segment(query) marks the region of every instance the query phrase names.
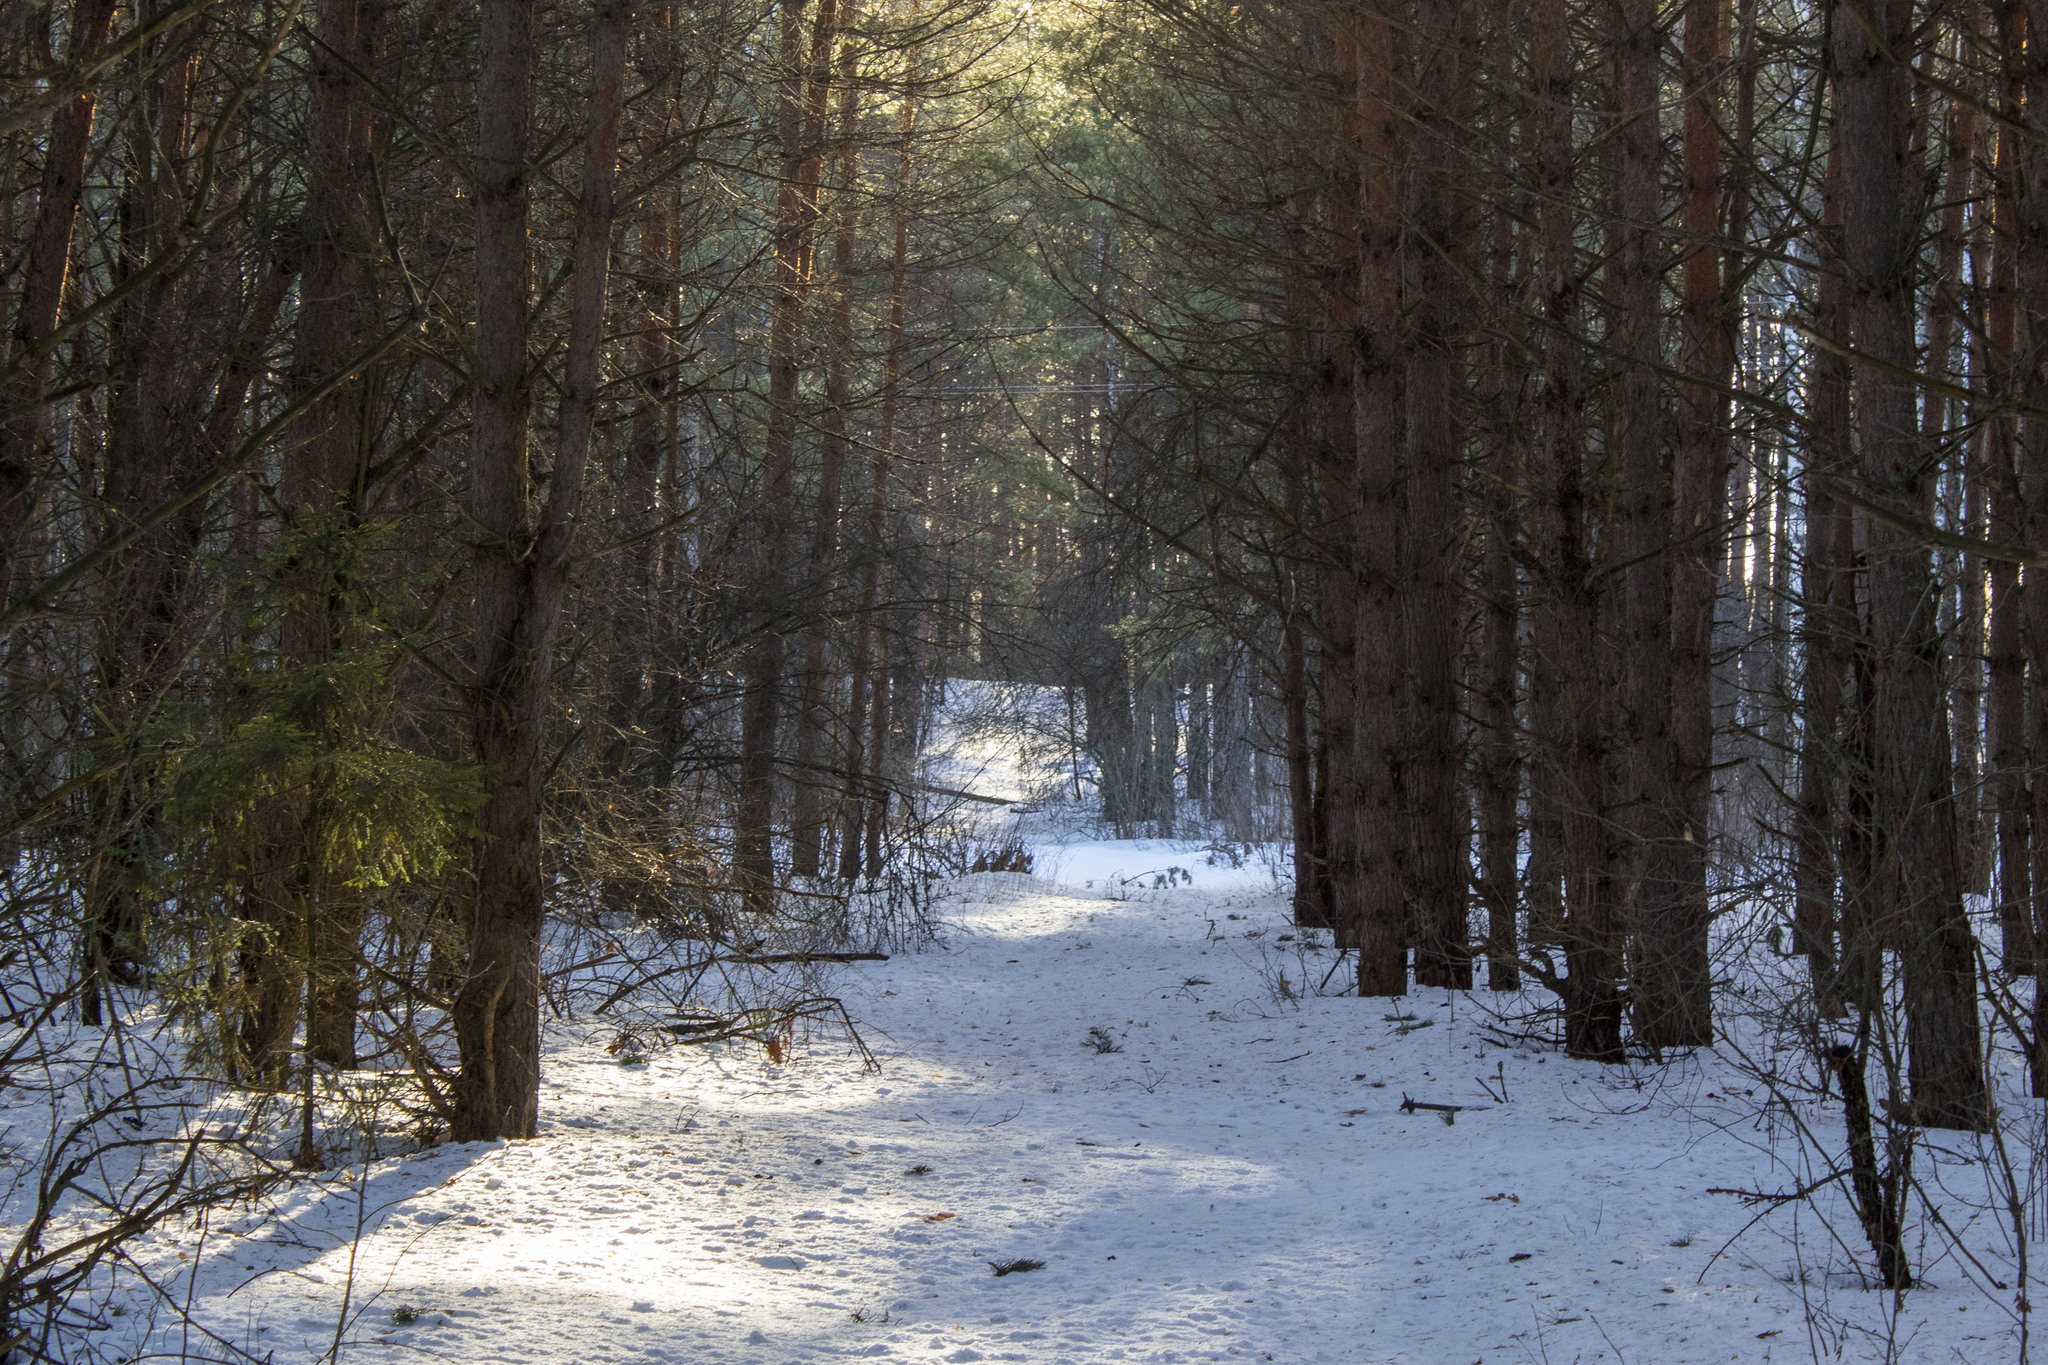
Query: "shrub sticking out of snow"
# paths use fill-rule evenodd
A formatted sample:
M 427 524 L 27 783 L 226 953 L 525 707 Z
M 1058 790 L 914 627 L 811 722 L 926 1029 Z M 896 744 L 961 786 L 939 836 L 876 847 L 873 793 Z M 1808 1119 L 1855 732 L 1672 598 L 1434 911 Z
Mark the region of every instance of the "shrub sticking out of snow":
M 1033 855 L 1025 848 L 1021 833 L 1011 828 L 988 843 L 978 844 L 974 849 L 972 859 L 967 869 L 968 873 L 1006 873 L 1029 874 L 1033 867 Z
M 1122 1052 L 1122 1046 L 1104 1029 L 1098 1026 L 1090 1028 L 1083 1045 L 1090 1047 L 1098 1054 L 1108 1054 Z
M 1019 1259 L 987 1262 L 991 1267 L 995 1276 L 1000 1277 L 1015 1273 L 1022 1273 L 1044 1268 L 1045 1264 L 1042 1260 L 1022 1258 Z

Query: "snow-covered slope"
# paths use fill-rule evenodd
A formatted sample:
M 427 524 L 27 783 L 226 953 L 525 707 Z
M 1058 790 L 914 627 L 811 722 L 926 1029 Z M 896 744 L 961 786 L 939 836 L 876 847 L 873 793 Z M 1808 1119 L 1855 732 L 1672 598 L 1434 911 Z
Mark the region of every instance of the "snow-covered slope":
M 1302 976 L 1328 970 L 1336 955 L 1285 941 L 1284 903 L 1250 871 L 1211 867 L 1187 847 L 1098 844 L 1039 859 L 1067 880 L 984 873 L 957 885 L 947 947 L 845 972 L 839 987 L 884 1068 L 875 1075 L 826 1033 L 779 1067 L 750 1044 L 657 1053 L 645 1066 L 622 1066 L 605 1051 L 613 1032 L 581 1023 L 554 1027 L 546 1066 L 544 1135 L 529 1144 L 450 1146 L 372 1166 L 362 1189 L 337 1175 L 302 1187 L 285 1213 L 151 1240 L 146 1255 L 221 1340 L 286 1363 L 327 1352 L 346 1312 L 344 1360 L 788 1365 L 872 1356 L 954 1361 L 1662 1362 L 1829 1358 L 1880 1359 L 1892 1297 L 1848 1287 L 1849 1257 L 1806 1215 L 1800 1248 L 1766 1225 L 1720 1251 L 1754 1213 L 1710 1188 L 1787 1184 L 1784 1146 L 1734 1072 L 1711 1058 L 1627 1074 L 1567 1060 L 1544 1047 L 1491 1045 L 1478 998 L 1424 992 L 1403 1004 L 1301 995 Z M 2001 1305 L 1944 1263 L 1903 1304 L 1899 1360 L 2012 1360 L 2015 1340 Z M 1137 892 L 1124 878 L 1177 865 L 1193 880 Z M 2002 1243 L 1989 1222 L 1966 1241 L 1996 1271 Z M 1402 1096 L 1473 1107 L 1455 1117 L 1400 1110 Z M 1021 1258 L 1044 1268 L 997 1276 L 989 1264 Z M 1084 1045 L 1091 1028 L 1106 1031 L 1118 1052 Z

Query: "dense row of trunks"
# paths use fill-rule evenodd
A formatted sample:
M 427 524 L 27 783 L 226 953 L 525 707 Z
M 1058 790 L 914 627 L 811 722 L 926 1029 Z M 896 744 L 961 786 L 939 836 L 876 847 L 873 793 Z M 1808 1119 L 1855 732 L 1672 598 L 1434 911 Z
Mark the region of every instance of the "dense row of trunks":
M 8 341 L 0 381 L 0 583 L 8 673 L 0 688 L 13 933 L 52 895 L 78 906 L 65 995 L 91 1025 L 118 1018 L 124 992 L 145 986 L 194 1023 L 218 1075 L 265 1089 L 304 1086 L 318 1068 L 412 1065 L 448 1132 L 461 1139 L 530 1135 L 536 1119 L 543 949 L 552 915 L 605 910 L 708 945 L 832 937 L 833 881 L 880 875 L 926 719 L 930 517 L 948 506 L 935 410 L 904 392 L 935 375 L 936 280 L 981 249 L 944 206 L 976 186 L 919 184 L 927 147 L 941 167 L 980 131 L 961 76 L 989 45 L 981 6 L 787 0 L 766 17 L 743 6 L 598 3 L 557 12 L 501 0 L 471 10 L 406 0 L 310 0 L 305 8 L 188 4 L 152 13 L 82 0 L 43 6 L 0 36 L 0 62 L 28 99 L 0 132 Z M 949 124 L 926 140 L 919 111 L 935 103 Z M 920 260 L 920 237 L 954 254 L 937 268 Z
M 2047 173 L 2026 121 L 2048 88 L 2024 7 L 1691 0 L 1675 8 L 1531 0 L 1496 12 L 1448 0 L 1149 11 L 1098 49 L 1099 85 L 1144 147 L 1105 173 L 1102 194 L 1154 251 L 1120 286 L 1145 301 L 1098 311 L 1142 336 L 1147 378 L 1239 436 L 1224 457 L 1165 442 L 1152 458 L 1197 475 L 1221 512 L 1179 545 L 1191 577 L 1235 604 L 1216 624 L 1260 653 L 1285 715 L 1300 923 L 1329 926 L 1356 955 L 1359 991 L 1390 996 L 1419 984 L 1517 989 L 1530 974 L 1560 996 L 1567 1049 L 1603 1061 L 1714 1042 L 1724 913 L 1785 902 L 1821 1020 L 1899 1009 L 1898 1058 L 1916 1122 L 1967 1129 L 1987 1123 L 1986 1018 L 2037 967 L 2042 606 L 2023 592 L 2040 540 L 2036 342 Z M 1968 897 L 1989 893 L 1995 939 L 1971 922 Z

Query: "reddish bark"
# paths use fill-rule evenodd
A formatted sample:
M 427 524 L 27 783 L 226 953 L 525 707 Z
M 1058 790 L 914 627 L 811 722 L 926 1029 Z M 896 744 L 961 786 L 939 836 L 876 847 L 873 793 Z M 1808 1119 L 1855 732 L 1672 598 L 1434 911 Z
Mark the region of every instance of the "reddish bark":
M 80 205 L 98 90 L 89 88 L 58 108 L 52 120 L 22 274 L 21 294 L 9 336 L 9 361 L 20 364 L 55 331 L 66 290 L 75 221 Z M 47 410 L 40 405 L 0 427 L 0 601 L 13 596 L 13 565 L 33 511 L 34 485 L 48 459 Z M 73 0 L 68 54 L 74 62 L 106 42 L 116 7 L 113 0 Z M 49 383 L 48 355 L 26 366 L 16 381 L 0 389 L 0 411 L 12 411 L 36 400 Z
M 742 710 L 737 802 L 734 819 L 734 869 L 746 911 L 764 915 L 774 908 L 773 797 L 791 602 L 787 565 L 793 533 L 797 408 L 803 356 L 817 169 L 805 137 L 807 104 L 803 47 L 803 0 L 780 0 L 778 119 L 781 154 L 774 241 L 775 268 L 768 359 L 770 393 L 760 490 L 754 513 L 754 547 L 747 575 L 751 606 Z M 828 47 L 836 0 L 821 0 L 815 27 Z

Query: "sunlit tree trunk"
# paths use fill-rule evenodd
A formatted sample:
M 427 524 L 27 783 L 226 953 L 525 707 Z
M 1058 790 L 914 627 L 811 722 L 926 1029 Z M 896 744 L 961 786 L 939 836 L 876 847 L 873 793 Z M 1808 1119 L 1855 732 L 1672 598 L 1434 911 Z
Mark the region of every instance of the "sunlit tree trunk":
M 904 373 L 904 331 L 911 202 L 915 181 L 912 141 L 917 119 L 916 95 L 906 88 L 898 112 L 898 143 L 893 189 L 891 262 L 879 425 L 872 453 L 864 551 L 855 616 L 855 633 L 849 660 L 851 686 L 845 771 L 849 791 L 841 848 L 840 879 L 852 883 L 862 870 L 863 835 L 868 827 L 867 808 L 887 801 L 879 785 L 867 778 L 871 767 L 879 764 L 883 747 L 879 737 L 886 735 L 887 677 L 886 651 L 877 643 L 877 615 L 887 535 L 887 513 Z M 914 47 L 909 57 L 907 84 L 913 84 L 919 67 Z M 878 876 L 879 840 L 868 873 Z
M 644 821 L 658 821 L 668 773 L 648 771 L 660 751 L 661 709 L 653 704 L 675 688 L 663 675 L 658 644 L 666 603 L 660 598 L 658 521 L 675 510 L 661 503 L 661 470 L 667 447 L 667 399 L 674 385 L 671 366 L 671 315 L 675 291 L 671 238 L 672 205 L 663 196 L 649 195 L 642 204 L 638 227 L 639 258 L 635 281 L 639 302 L 634 355 L 639 377 L 614 514 L 615 534 L 631 538 L 621 552 L 620 617 L 606 705 L 601 774 L 614 785 L 609 823 L 623 844 L 605 870 L 605 908 L 618 914 L 633 910 L 648 886 L 644 874 L 628 862 Z
M 296 376 L 301 386 L 319 382 L 362 346 L 365 332 L 364 259 L 372 243 L 366 74 L 373 69 L 382 0 L 322 0 L 312 60 L 313 108 Z M 351 744 L 354 719 L 344 711 L 351 701 L 322 677 L 352 641 L 347 558 L 361 519 L 365 457 L 365 391 L 349 384 L 309 409 L 285 469 L 284 499 L 292 541 L 281 645 L 282 663 L 302 681 L 296 692 L 306 700 L 291 717 L 319 747 L 340 748 Z M 351 887 L 344 841 L 328 838 L 337 817 L 330 795 L 314 786 L 282 796 L 282 847 L 272 851 L 290 866 L 299 897 L 289 921 L 304 928 L 307 1053 L 314 1060 L 337 1069 L 355 1066 L 356 958 L 363 917 L 362 899 Z
M 554 468 L 544 495 L 534 488 L 528 448 L 533 376 L 529 366 L 531 117 L 536 62 L 532 6 L 525 0 L 482 0 L 476 169 L 476 279 L 470 513 L 475 526 L 475 679 L 471 718 L 477 757 L 489 771 L 472 854 L 473 904 L 467 973 L 450 1010 L 460 1056 L 450 1132 L 456 1142 L 532 1137 L 537 1119 L 542 935 L 544 918 L 540 833 L 543 742 L 556 631 L 566 591 L 596 406 L 609 268 L 613 189 L 630 7 L 626 0 L 599 0 L 594 22 L 591 92 L 569 298 L 569 322 Z
M 777 106 L 781 155 L 774 238 L 774 291 L 770 311 L 768 414 L 759 493 L 752 514 L 754 533 L 747 576 L 749 638 L 744 673 L 737 800 L 734 829 L 734 869 L 747 911 L 765 915 L 774 908 L 773 797 L 790 600 L 788 562 L 794 521 L 796 409 L 803 360 L 813 185 L 805 176 L 811 165 L 804 137 L 805 92 L 803 46 L 805 0 L 781 0 Z M 831 24 L 830 0 L 821 0 L 820 27 Z

